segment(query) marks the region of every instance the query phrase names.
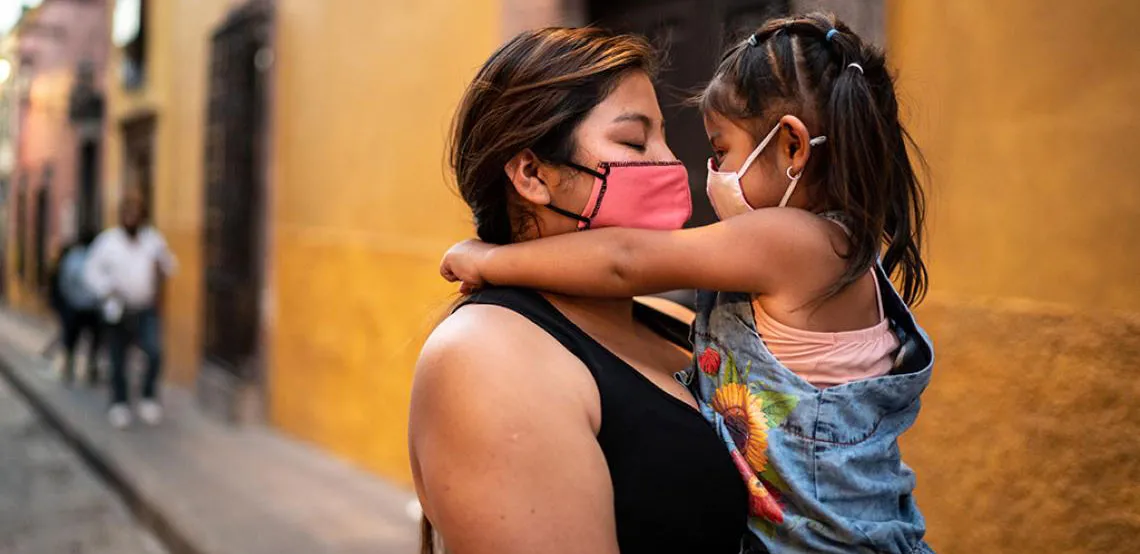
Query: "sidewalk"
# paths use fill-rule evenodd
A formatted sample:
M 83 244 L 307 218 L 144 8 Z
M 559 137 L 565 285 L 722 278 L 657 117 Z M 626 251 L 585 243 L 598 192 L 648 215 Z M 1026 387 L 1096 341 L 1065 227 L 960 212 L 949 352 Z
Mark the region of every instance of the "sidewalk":
M 291 440 L 260 426 L 230 427 L 199 414 L 188 392 L 173 386 L 163 390 L 166 420 L 154 429 L 137 424 L 127 431 L 115 431 L 105 422 L 106 388 L 91 390 L 78 383 L 72 390 L 61 387 L 49 362 L 38 355 L 53 335 L 49 326 L 38 320 L 0 309 L 0 374 L 27 398 L 41 417 L 58 431 L 123 497 L 139 519 L 167 544 L 173 554 L 410 554 L 416 551 L 418 523 L 407 514 L 407 507 L 414 495 L 306 445 Z

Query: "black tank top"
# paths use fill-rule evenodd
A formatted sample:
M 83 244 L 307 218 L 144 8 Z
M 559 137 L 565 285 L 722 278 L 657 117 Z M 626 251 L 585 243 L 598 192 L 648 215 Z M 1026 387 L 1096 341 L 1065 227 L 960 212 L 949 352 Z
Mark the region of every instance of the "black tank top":
M 621 554 L 737 554 L 747 527 L 748 502 L 746 489 L 722 441 L 698 411 L 663 390 L 581 330 L 540 294 L 527 289 L 496 288 L 482 291 L 465 300 L 463 304 L 483 304 L 501 306 L 522 315 L 556 339 L 587 366 L 600 392 L 602 425 L 596 437 L 606 459 L 612 481 L 618 541 Z M 687 326 L 639 304 L 634 308 L 638 320 L 664 337 L 688 349 Z

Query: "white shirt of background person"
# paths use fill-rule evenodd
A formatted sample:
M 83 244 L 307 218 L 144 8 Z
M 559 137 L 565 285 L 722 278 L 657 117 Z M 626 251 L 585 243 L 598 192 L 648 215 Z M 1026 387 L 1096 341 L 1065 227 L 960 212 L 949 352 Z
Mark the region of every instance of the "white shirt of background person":
M 121 227 L 112 228 L 101 233 L 92 245 L 84 272 L 84 276 L 90 288 L 100 298 L 108 299 L 104 309 L 106 318 L 113 323 L 117 321 L 123 309 L 140 310 L 154 307 L 158 285 L 159 271 L 166 277 L 172 276 L 177 268 L 177 263 L 161 234 L 151 226 L 142 226 L 133 238 Z

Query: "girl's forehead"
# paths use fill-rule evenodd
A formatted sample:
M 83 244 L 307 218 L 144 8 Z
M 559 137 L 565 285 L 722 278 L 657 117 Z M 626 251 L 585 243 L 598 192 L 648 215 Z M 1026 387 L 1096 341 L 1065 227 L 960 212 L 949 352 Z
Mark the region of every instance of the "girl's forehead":
M 705 125 L 706 131 L 711 139 L 728 135 L 738 135 L 742 133 L 751 136 L 752 131 L 749 127 L 750 122 L 737 120 L 714 111 L 708 111 L 702 113 Z

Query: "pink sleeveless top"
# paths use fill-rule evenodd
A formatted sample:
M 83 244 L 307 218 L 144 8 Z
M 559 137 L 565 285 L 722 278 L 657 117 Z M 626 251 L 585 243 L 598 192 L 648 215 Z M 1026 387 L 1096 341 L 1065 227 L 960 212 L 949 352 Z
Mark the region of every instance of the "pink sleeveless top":
M 893 366 L 893 355 L 900 345 L 885 316 L 878 276 L 872 271 L 880 320 L 876 325 L 863 329 L 831 333 L 802 330 L 780 323 L 767 314 L 755 296 L 752 301 L 757 331 L 769 351 L 780 363 L 814 386 L 823 388 L 884 375 L 890 372 Z M 825 216 L 829 220 L 848 230 L 841 222 Z

